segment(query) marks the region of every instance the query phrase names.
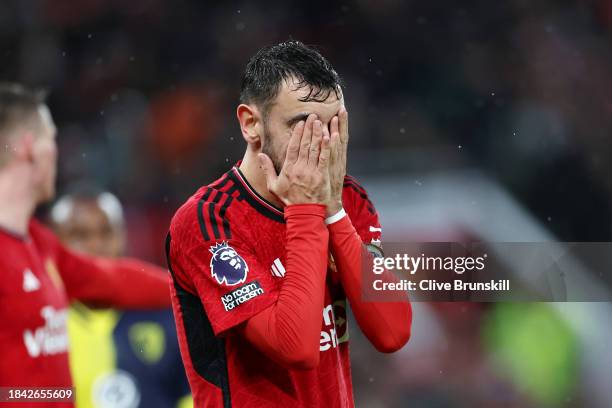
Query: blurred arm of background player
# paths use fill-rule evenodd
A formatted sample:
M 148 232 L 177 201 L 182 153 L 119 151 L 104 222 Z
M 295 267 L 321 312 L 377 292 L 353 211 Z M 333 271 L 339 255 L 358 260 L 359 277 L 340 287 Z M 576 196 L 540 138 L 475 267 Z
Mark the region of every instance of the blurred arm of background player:
M 163 269 L 143 261 L 127 258 L 111 259 L 80 254 L 65 247 L 51 231 L 34 221 L 36 233 L 32 238 L 42 245 L 52 248 L 57 267 L 57 272 L 70 300 L 78 300 L 93 306 L 112 306 L 129 309 L 169 308 L 170 300 L 167 274 Z
M 388 353 L 396 351 L 406 344 L 410 336 L 412 317 L 412 310 L 406 293 L 391 302 L 368 302 L 363 300 L 362 263 L 363 257 L 372 257 L 367 249 L 349 218 L 344 212 L 342 205 L 342 192 L 346 171 L 347 149 L 349 136 L 348 131 L 348 113 L 343 106 L 330 123 L 331 150 L 330 177 L 332 188 L 332 198 L 328 206 L 327 221 L 330 234 L 330 242 L 335 263 L 345 292 L 350 303 L 351 309 L 362 331 L 377 350 Z M 396 281 L 395 276 L 388 271 L 376 277 L 384 282 L 391 282 Z
M 18 84 L 0 84 L 0 142 L 4 148 L 0 152 L 0 224 L 5 230 L 22 237 L 30 236 L 39 257 L 55 261 L 58 270 L 54 271 L 55 283 L 64 286 L 69 297 L 85 301 L 131 308 L 169 307 L 170 303 L 168 276 L 162 269 L 147 263 L 130 259 L 104 260 L 78 255 L 65 248 L 52 232 L 34 220 L 33 215 L 37 206 L 54 198 L 57 167 L 57 147 L 56 138 L 57 130 L 51 114 L 42 94 Z
M 143 309 L 167 307 L 168 288 L 164 270 L 153 265 L 134 259 L 122 258 L 126 240 L 122 207 L 117 198 L 110 193 L 82 187 L 71 194 L 65 195 L 55 203 L 50 213 L 50 224 L 62 242 L 60 252 L 62 256 L 58 266 L 63 279 L 67 273 L 70 278 L 64 279 L 70 296 L 93 306 L 112 306 Z M 93 273 L 88 268 L 84 270 L 84 263 L 94 265 Z M 101 284 L 101 288 L 93 289 L 94 284 Z M 161 277 L 164 284 L 157 283 Z M 81 276 L 74 276 L 73 271 Z

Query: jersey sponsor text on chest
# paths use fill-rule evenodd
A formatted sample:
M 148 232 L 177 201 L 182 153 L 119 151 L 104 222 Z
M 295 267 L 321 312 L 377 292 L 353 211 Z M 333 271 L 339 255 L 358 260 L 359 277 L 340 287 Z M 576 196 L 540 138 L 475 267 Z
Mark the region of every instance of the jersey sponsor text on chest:
M 33 330 L 26 329 L 23 334 L 23 338 L 25 346 L 29 355 L 34 358 L 44 355 L 51 355 L 66 352 L 68 348 L 68 341 L 66 325 L 67 312 L 65 309 L 57 310 L 51 306 L 43 306 L 40 311 L 40 315 L 44 318 L 45 324 Z

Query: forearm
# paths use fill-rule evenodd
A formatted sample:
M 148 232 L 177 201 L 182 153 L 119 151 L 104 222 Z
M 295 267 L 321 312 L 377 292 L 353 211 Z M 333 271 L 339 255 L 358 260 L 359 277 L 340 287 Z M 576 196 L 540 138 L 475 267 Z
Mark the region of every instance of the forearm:
M 319 364 L 319 341 L 322 321 L 327 263 L 328 239 L 329 234 L 324 224 L 325 207 L 321 205 L 293 205 L 285 208 L 285 216 L 287 224 L 286 241 L 286 274 L 276 303 L 247 321 L 241 329 L 246 338 L 271 358 L 287 368 L 310 369 Z
M 115 307 L 125 309 L 156 309 L 170 307 L 169 277 L 165 270 L 149 263 L 129 258 L 122 258 L 118 259 L 96 259 L 97 266 L 104 270 L 106 290 L 109 304 Z
M 95 258 L 64 251 L 60 258 L 60 270 L 70 298 L 76 299 L 97 306 L 110 306 L 127 309 L 140 309 L 163 308 L 170 306 L 168 275 L 163 269 L 148 263 L 133 259 L 123 258 L 119 259 Z
M 354 315 L 362 331 L 370 341 L 381 352 L 393 352 L 402 347 L 409 340 L 412 316 L 411 307 L 406 293 L 404 300 L 391 302 L 367 302 L 362 299 L 362 267 L 363 257 L 371 257 L 354 228 L 348 216 L 347 216 L 329 226 L 331 247 L 335 262 L 343 287 L 351 306 Z M 376 278 L 386 282 L 397 281 L 396 277 L 389 271 L 384 272 Z

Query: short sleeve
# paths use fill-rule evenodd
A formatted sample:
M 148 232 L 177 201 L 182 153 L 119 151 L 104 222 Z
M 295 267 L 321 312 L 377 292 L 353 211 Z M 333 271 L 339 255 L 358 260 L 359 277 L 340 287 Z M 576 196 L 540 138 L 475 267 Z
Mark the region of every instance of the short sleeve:
M 382 228 L 379 219 L 378 213 L 364 188 L 358 183 L 354 177 L 347 175 L 344 180 L 343 197 L 343 205 L 354 227 L 362 240 L 368 247 L 372 251 L 376 252 L 380 251 L 381 246 Z
M 171 240 L 170 255 L 173 272 L 179 275 L 177 280 L 187 282 L 199 297 L 215 334 L 220 334 L 238 325 L 272 305 L 277 300 L 278 291 L 269 271 L 262 266 L 247 237 L 242 236 L 235 228 L 231 228 L 230 236 L 204 236 L 197 224 L 204 225 L 209 222 L 207 210 L 200 214 L 200 221 L 189 221 L 190 226 L 174 225 L 170 229 Z M 215 214 L 214 210 L 209 213 Z M 193 216 L 198 217 L 196 212 Z

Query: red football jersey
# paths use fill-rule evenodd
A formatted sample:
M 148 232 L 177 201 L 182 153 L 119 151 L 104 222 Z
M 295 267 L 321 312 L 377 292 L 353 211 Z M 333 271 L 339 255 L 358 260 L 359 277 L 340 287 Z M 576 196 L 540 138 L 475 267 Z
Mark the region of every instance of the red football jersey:
M 68 358 L 68 337 L 66 329 L 67 307 L 71 298 L 99 304 L 110 304 L 129 307 L 165 307 L 169 302 L 166 276 L 161 269 L 145 263 L 130 259 L 112 260 L 95 259 L 76 254 L 64 248 L 52 232 L 35 221 L 30 221 L 28 236 L 22 236 L 0 229 L 0 246 L 2 250 L 0 290 L 0 314 L 2 321 L 0 328 L 0 387 L 72 387 Z M 46 407 L 71 407 L 72 403 L 51 402 L 41 403 L 18 402 L 14 404 L 0 403 L 1 407 L 23 407 L 27 406 Z
M 268 406 L 313 407 L 353 407 L 353 401 L 348 344 L 346 298 L 330 258 L 320 339 L 320 364 L 313 370 L 289 370 L 276 363 L 250 343 L 234 328 L 276 302 L 285 272 L 285 222 L 282 211 L 259 195 L 249 184 L 236 166 L 218 180 L 198 190 L 177 212 L 173 218 L 166 244 L 169 265 L 173 278 L 172 299 L 182 357 L 193 394 L 196 407 L 255 407 Z M 363 241 L 379 243 L 381 232 L 377 214 L 366 193 L 353 178 L 346 176 L 343 193 L 343 205 Z
M 72 387 L 67 355 L 68 341 L 66 329 L 66 317 L 68 302 L 58 270 L 56 241 L 51 233 L 47 235 L 42 226 L 33 221 L 29 228 L 29 237 L 16 236 L 6 231 L 0 232 L 0 245 L 3 249 L 2 266 L 2 281 L 0 285 L 0 315 L 3 321 L 0 327 L 0 344 L 2 348 L 2 357 L 0 361 L 0 386 L 31 387 Z M 73 404 L 61 403 L 48 403 L 40 406 L 51 407 L 67 407 Z M 13 406 L 24 407 L 22 402 Z

